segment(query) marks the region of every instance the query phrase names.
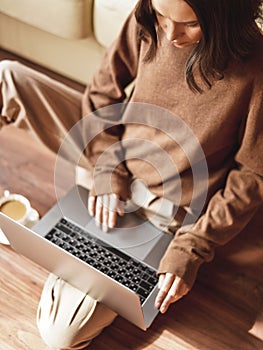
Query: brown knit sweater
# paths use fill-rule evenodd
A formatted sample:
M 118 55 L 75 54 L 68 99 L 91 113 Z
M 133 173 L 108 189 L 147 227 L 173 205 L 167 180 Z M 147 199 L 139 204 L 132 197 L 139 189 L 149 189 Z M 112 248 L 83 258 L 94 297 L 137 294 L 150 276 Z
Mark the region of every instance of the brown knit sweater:
M 145 63 L 143 59 L 149 44 L 143 41 L 137 42 L 137 24 L 133 13 L 124 25 L 119 37 L 107 52 L 99 70 L 95 75 L 92 84 L 87 87 L 83 100 L 83 115 L 88 115 L 88 126 L 85 130 L 86 139 L 90 141 L 87 150 L 94 166 L 96 161 L 94 193 L 99 194 L 113 192 L 118 193 L 125 201 L 130 195 L 130 183 L 132 178 L 142 178 L 154 194 L 167 198 L 177 205 L 190 207 L 199 217 L 187 232 L 178 230 L 160 263 L 158 273 L 170 272 L 181 276 L 190 287 L 194 283 L 199 266 L 205 261 L 210 261 L 213 257 L 215 247 L 227 242 L 242 230 L 251 219 L 258 208 L 262 205 L 263 191 L 263 38 L 259 36 L 258 43 L 251 58 L 245 62 L 230 62 L 224 74 L 224 79 L 215 82 L 211 89 L 205 88 L 202 94 L 191 92 L 185 80 L 184 69 L 187 58 L 192 48 L 178 49 L 166 40 L 165 36 L 160 30 L 157 57 L 151 62 Z M 117 104 L 125 100 L 125 87 L 136 78 L 135 88 L 130 100 L 132 106 L 124 111 Z M 100 112 L 90 117 L 90 112 L 110 105 L 116 105 Z

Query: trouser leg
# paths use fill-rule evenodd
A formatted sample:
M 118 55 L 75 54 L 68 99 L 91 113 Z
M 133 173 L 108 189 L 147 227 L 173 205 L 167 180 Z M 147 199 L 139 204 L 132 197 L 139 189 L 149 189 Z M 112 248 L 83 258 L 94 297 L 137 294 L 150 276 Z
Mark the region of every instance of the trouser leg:
M 37 324 L 41 335 L 43 339 L 50 348 L 59 349 L 82 349 L 88 346 L 92 339 L 96 337 L 104 328 L 113 322 L 117 315 L 110 309 L 102 304 L 97 302 L 88 295 L 84 293 L 52 274 L 50 274 L 43 289 L 42 294 L 37 313 Z
M 4 60 L 0 62 L 0 127 L 6 124 L 12 124 L 17 127 L 27 130 L 54 152 L 58 153 L 61 144 L 70 130 L 81 120 L 81 102 L 82 94 L 75 90 L 19 63 L 15 61 Z M 72 160 L 72 152 L 76 154 L 75 159 L 86 149 L 81 136 L 81 130 L 77 134 L 75 128 L 75 132 L 68 137 L 68 145 L 63 151 L 63 156 Z

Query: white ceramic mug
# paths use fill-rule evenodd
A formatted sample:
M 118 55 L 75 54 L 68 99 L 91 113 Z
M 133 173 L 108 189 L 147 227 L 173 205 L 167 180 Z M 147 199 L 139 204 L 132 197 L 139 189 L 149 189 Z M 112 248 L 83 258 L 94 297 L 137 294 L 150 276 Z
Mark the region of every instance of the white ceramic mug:
M 0 212 L 1 212 L 10 217 L 14 220 L 21 224 L 30 228 L 39 221 L 39 215 L 37 211 L 31 207 L 29 200 L 25 197 L 19 194 L 12 194 L 8 191 L 4 191 L 4 196 L 0 198 Z M 0 234 L 0 243 L 8 244 L 5 237 L 1 231 Z

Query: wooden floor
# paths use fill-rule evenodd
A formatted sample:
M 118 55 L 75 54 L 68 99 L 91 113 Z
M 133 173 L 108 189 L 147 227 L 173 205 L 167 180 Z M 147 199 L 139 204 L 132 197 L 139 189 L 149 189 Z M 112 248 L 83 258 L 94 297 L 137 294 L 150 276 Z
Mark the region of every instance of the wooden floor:
M 263 238 L 262 221 L 263 209 L 257 216 L 253 231 L 248 226 L 247 230 L 223 248 L 218 249 L 216 257 L 212 263 L 205 265 L 201 268 L 198 280 L 192 291 L 182 300 L 173 305 L 165 315 L 159 315 L 152 326 L 147 332 L 143 332 L 120 317 L 95 340 L 89 349 L 94 350 L 137 350 L 141 349 L 162 350 L 263 350 L 263 321 L 260 317 L 263 309 Z M 0 350 L 48 350 L 39 336 L 35 321 L 35 317 L 40 293 L 48 272 L 17 254 L 8 246 L 0 245 Z M 22 194 L 29 198 L 33 206 L 43 215 L 56 201 L 56 197 L 53 180 L 53 174 L 55 158 L 53 154 L 38 144 L 22 131 L 8 127 L 0 130 L 0 197 L 5 189 Z M 58 189 L 59 195 L 63 194 L 65 183 Z M 262 340 L 256 337 L 254 333 L 261 334 Z

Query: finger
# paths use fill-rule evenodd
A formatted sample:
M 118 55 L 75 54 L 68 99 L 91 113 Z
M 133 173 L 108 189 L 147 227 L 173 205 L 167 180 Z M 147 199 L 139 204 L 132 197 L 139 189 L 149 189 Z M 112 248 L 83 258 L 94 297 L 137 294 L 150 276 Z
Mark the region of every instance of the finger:
M 187 286 L 184 282 L 180 277 L 176 276 L 174 281 L 171 287 L 162 303 L 160 307 L 160 311 L 161 313 L 165 313 L 170 305 L 170 304 L 175 302 L 182 298 L 189 290 Z
M 161 274 L 159 277 L 158 284 L 158 289 L 161 289 L 163 283 L 165 278 L 165 274 Z
M 175 280 L 169 292 L 176 298 L 178 297 L 180 298 L 188 293 L 190 289 L 186 283 L 185 283 L 183 279 L 178 276 L 176 276 Z
M 88 199 L 88 211 L 91 216 L 94 216 L 95 214 L 95 213 L 96 197 L 94 196 L 89 196 Z
M 109 213 L 109 227 L 112 228 L 116 226 L 117 220 L 117 210 L 119 199 L 117 195 L 115 194 L 111 194 L 110 196 Z
M 175 278 L 175 275 L 174 275 L 170 273 L 166 273 L 164 276 L 161 287 L 155 301 L 155 304 L 157 308 L 160 308 L 170 289 L 172 285 Z
M 177 290 L 178 286 L 178 280 L 177 276 L 176 276 L 174 281 L 171 286 L 171 287 L 163 300 L 161 305 L 160 307 L 160 311 L 161 313 L 165 313 L 170 305 L 171 303 L 175 302 L 178 298 Z
M 104 232 L 108 232 L 109 224 L 109 201 L 110 203 L 109 195 L 106 194 L 102 196 L 102 205 L 103 203 L 102 212 L 102 228 Z
M 95 220 L 97 225 L 100 226 L 102 223 L 102 214 L 103 206 L 102 197 L 104 196 L 97 196 L 95 210 Z
M 176 300 L 177 299 L 173 299 L 175 298 L 169 294 L 168 294 L 162 303 L 160 307 L 160 312 L 163 314 L 167 311 L 170 305 L 171 304 L 175 302 Z

